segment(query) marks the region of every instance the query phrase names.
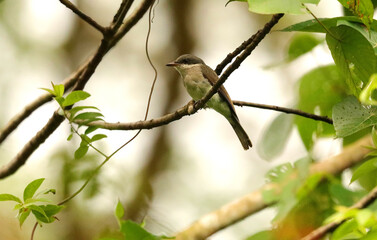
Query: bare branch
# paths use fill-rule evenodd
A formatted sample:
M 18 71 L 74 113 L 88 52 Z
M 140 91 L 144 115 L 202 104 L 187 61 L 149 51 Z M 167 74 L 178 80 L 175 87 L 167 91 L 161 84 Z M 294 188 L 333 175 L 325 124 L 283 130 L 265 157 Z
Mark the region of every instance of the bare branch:
M 74 5 L 68 0 L 58 0 L 69 9 L 71 10 L 78 16 L 83 20 L 93 27 L 99 31 L 103 34 L 105 34 L 105 28 L 99 24 L 94 20 L 92 18 L 85 14 L 81 11 Z
M 268 190 L 275 190 L 277 194 L 281 190 L 284 184 L 274 184 L 270 183 L 265 185 L 258 190 L 232 202 L 225 205 L 219 209 L 204 216 L 195 222 L 185 230 L 177 234 L 175 240 L 194 240 L 205 239 L 211 235 L 265 208 L 271 205 L 269 205 L 264 203 L 262 196 L 263 191 Z M 371 150 L 363 146 L 372 144 L 370 136 L 367 136 L 350 145 L 343 149 L 343 152 L 338 155 L 329 158 L 314 164 L 310 168 L 310 173 L 313 174 L 318 173 L 337 174 L 363 160 L 365 155 Z
M 333 120 L 330 118 L 326 116 L 321 116 L 305 112 L 300 110 L 283 107 L 271 105 L 254 103 L 241 101 L 233 101 L 234 106 L 235 105 L 241 106 L 246 106 L 264 109 L 267 109 L 282 112 L 289 114 L 293 114 L 298 115 L 303 117 L 325 122 L 331 124 L 333 124 Z
M 206 95 L 194 105 L 194 111 L 196 111 L 204 106 L 207 101 L 217 92 L 220 87 L 227 79 L 233 71 L 237 69 L 240 65 L 251 53 L 255 48 L 263 39 L 278 22 L 285 14 L 275 14 L 269 22 L 265 24 L 265 26 L 257 32 L 253 40 L 245 49 L 224 72 Z
M 114 17 L 112 23 L 110 27 L 112 30 L 116 32 L 118 30 L 122 23 L 125 17 L 134 1 L 135 0 L 122 0 L 122 2 L 118 10 L 118 11 Z

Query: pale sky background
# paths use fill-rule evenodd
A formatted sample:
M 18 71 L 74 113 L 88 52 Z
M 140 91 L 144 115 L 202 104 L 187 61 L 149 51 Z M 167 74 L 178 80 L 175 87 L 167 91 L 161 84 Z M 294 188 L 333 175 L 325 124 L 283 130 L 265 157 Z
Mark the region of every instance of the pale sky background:
M 154 184 L 156 189 L 150 212 L 146 219 L 148 229 L 157 234 L 169 234 L 182 230 L 201 216 L 262 186 L 265 181 L 264 174 L 273 166 L 286 162 L 291 162 L 308 155 L 295 129 L 284 152 L 273 162 L 266 162 L 259 157 L 256 150 L 262 132 L 278 113 L 245 107 L 235 107 L 241 122 L 254 144 L 251 150 L 244 152 L 231 127 L 222 116 L 211 110 L 202 110 L 194 115 L 169 124 L 169 132 L 174 143 L 174 150 L 180 156 L 174 169 L 160 177 Z M 70 74 L 70 68 L 61 59 L 65 54 L 58 49 L 67 40 L 76 16 L 57 1 L 35 0 L 6 0 L 1 3 L 3 19 L 7 24 L 0 22 L 0 89 L 2 105 L 0 112 L 0 128 L 28 103 L 44 93 L 39 87 L 50 87 L 50 82 L 59 83 Z M 147 18 L 145 16 L 105 58 L 85 89 L 93 95 L 84 104 L 98 106 L 108 122 L 129 122 L 139 120 L 143 118 L 150 86 L 153 79 L 153 72 L 146 59 L 144 52 L 144 44 L 147 28 Z M 295 103 L 297 87 L 295 83 L 305 72 L 320 65 L 331 63 L 332 59 L 326 46 L 320 45 L 313 52 L 287 65 L 270 69 L 263 69 L 268 65 L 282 61 L 285 55 L 291 34 L 274 32 L 263 41 L 246 61 L 230 76 L 225 85 L 232 99 L 290 107 Z M 260 28 L 270 19 L 252 21 L 257 16 L 248 12 L 245 3 L 231 3 L 225 8 L 225 1 L 207 0 L 196 4 L 196 14 L 192 25 L 198 36 L 198 43 L 194 54 L 202 58 L 213 69 L 226 55 Z M 144 130 L 136 140 L 120 152 L 105 166 L 102 174 L 103 182 L 123 181 L 124 185 L 116 189 L 103 189 L 101 195 L 84 203 L 99 212 L 113 210 L 118 197 L 127 198 L 127 191 L 132 191 L 132 178 L 137 176 L 157 130 Z M 33 179 L 47 177 L 43 187 L 53 187 L 55 183 L 51 166 L 51 157 L 59 147 L 70 149 L 73 153 L 78 142 L 66 142 L 70 127 L 65 122 L 31 157 L 15 175 L 0 181 L 0 191 L 20 195 L 25 185 Z M 45 123 L 57 106 L 54 102 L 42 107 L 23 123 L 0 147 L 0 164 L 6 164 L 19 150 Z M 211 240 L 241 239 L 270 226 L 274 211 L 270 209 L 256 214 L 239 223 L 212 236 Z M 170 34 L 169 29 L 170 20 L 166 13 L 166 2 L 161 1 L 156 8 L 149 48 L 153 60 L 169 49 Z M 85 11 L 104 25 L 110 21 L 119 1 L 85 0 L 83 5 L 92 6 Z M 163 87 L 165 66 L 159 61 L 156 66 L 160 73 L 153 96 L 149 118 L 160 117 L 159 100 L 164 98 Z M 109 153 L 130 138 L 135 132 L 105 132 L 109 137 L 102 143 L 102 149 Z M 333 1 L 321 1 L 318 7 L 308 5 L 318 17 L 332 17 L 341 15 L 340 5 Z M 338 139 L 321 140 L 317 147 L 322 151 L 313 155 L 320 158 L 338 153 L 340 146 Z M 284 17 L 275 30 L 306 19 L 311 19 L 309 15 Z M 15 212 L 11 211 L 11 204 L 1 203 L 0 208 L 3 216 L 16 225 Z M 176 107 L 184 106 L 190 99 L 189 94 L 183 94 Z M 9 31 L 15 32 L 22 40 L 22 44 L 16 44 Z M 28 236 L 31 226 L 27 224 L 19 233 Z M 95 49 L 88 49 L 82 60 L 91 54 Z M 185 91 L 182 84 L 177 91 Z M 135 0 L 134 7 L 140 2 Z M 47 231 L 45 226 L 40 232 Z

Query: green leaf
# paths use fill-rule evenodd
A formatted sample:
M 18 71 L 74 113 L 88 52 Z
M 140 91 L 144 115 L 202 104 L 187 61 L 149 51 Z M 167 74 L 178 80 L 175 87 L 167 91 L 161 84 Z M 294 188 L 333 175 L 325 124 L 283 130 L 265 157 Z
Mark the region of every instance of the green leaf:
M 262 158 L 266 160 L 270 160 L 279 155 L 283 150 L 286 145 L 287 141 L 288 140 L 293 127 L 293 116 L 288 114 L 282 113 L 277 116 L 268 127 L 266 131 L 265 130 L 263 134 L 260 142 L 257 146 L 257 150 L 259 154 Z
M 79 159 L 85 156 L 88 151 L 89 147 L 86 145 L 82 145 L 75 151 L 74 156 L 75 159 Z
M 24 201 L 33 197 L 35 193 L 38 189 L 45 179 L 46 178 L 41 178 L 33 181 L 28 184 L 24 191 L 23 196 Z
M 22 226 L 24 222 L 30 214 L 31 210 L 29 209 L 20 209 L 19 213 L 17 217 L 19 222 L 20 227 L 22 227 Z
M 346 98 L 341 102 L 335 105 L 333 109 L 333 119 L 337 137 L 344 137 L 376 124 L 377 122 L 377 107 L 372 106 L 370 107 L 365 107 L 359 103 L 359 101 L 355 97 L 351 96 Z
M 52 83 L 55 95 L 54 93 L 54 95 L 59 98 L 60 96 L 61 98 L 64 94 L 64 85 L 60 84 L 59 85 L 55 85 Z
M 0 194 L 0 201 L 16 201 L 14 202 L 22 203 L 22 201 L 17 197 L 11 194 Z
M 377 170 L 377 157 L 375 157 L 365 162 L 356 169 L 353 173 L 350 183 L 354 182 L 362 176 L 375 170 Z
M 70 141 L 73 137 L 73 133 L 72 133 L 67 137 L 67 141 Z
M 274 233 L 270 230 L 264 230 L 266 231 L 262 231 L 255 234 L 247 238 L 246 240 L 278 240 L 275 237 Z
M 124 215 L 124 209 L 121 202 L 120 201 L 119 199 L 118 202 L 116 206 L 115 213 L 115 215 L 119 221 L 121 220 Z
M 347 221 L 342 224 L 336 229 L 332 235 L 331 239 L 334 240 L 357 239 L 358 239 L 363 236 L 363 234 L 359 232 L 358 227 L 359 227 L 355 219 L 352 219 Z
M 73 118 L 75 119 L 73 120 L 89 120 L 98 119 L 98 117 L 103 117 L 103 115 L 101 113 L 97 112 L 86 112 L 79 114 Z
M 299 96 L 297 108 L 305 112 L 326 116 L 332 116 L 332 109 L 334 105 L 342 100 L 347 94 L 347 87 L 339 71 L 335 65 L 330 65 L 317 68 L 305 74 L 299 81 Z M 315 140 L 319 137 L 326 137 L 334 134 L 334 127 L 330 124 L 301 117 L 302 116 L 295 116 L 295 124 L 297 127 L 302 140 L 307 150 L 311 149 Z
M 39 88 L 46 91 L 51 94 L 55 96 L 55 92 L 53 90 L 46 88 Z
M 335 204 L 344 206 L 349 207 L 351 206 L 357 201 L 361 198 L 364 193 L 362 192 L 354 192 L 346 188 L 340 183 L 334 183 L 330 185 L 329 190 L 332 199 L 335 203 Z
M 85 109 L 95 109 L 99 111 L 100 111 L 97 107 L 91 106 L 77 106 L 75 107 L 74 107 L 70 110 L 69 111 L 71 115 L 71 117 L 75 117 L 74 116 L 76 113 Z
M 292 167 L 291 163 L 286 163 L 277 166 L 271 169 L 266 173 L 266 177 L 269 182 L 275 182 L 277 183 L 281 182 L 291 175 L 294 170 L 293 165 Z
M 84 100 L 89 97 L 90 97 L 90 94 L 84 91 L 78 90 L 79 91 L 74 91 L 70 93 L 66 96 L 65 100 L 62 105 L 65 107 L 65 106 L 69 106 L 74 104 L 80 101 Z
M 354 1 L 346 0 L 338 0 L 344 7 L 348 9 L 356 16 L 361 19 L 364 24 L 369 28 L 371 23 L 372 23 L 373 19 L 374 8 L 372 3 L 371 0 Z
M 139 225 L 129 220 L 125 220 L 127 221 L 122 221 L 121 226 L 121 231 L 124 235 L 126 240 L 142 240 L 140 239 L 147 240 L 151 240 L 170 239 L 174 239 L 164 236 L 156 236 L 148 232 Z
M 321 43 L 323 42 L 312 34 L 302 33 L 299 34 L 293 35 L 295 36 L 291 39 L 290 44 L 288 50 L 288 61 L 292 61 L 301 56 L 309 52 L 315 47 Z
M 358 95 L 360 93 L 361 89 L 368 81 L 371 75 L 375 72 L 377 72 L 377 60 L 373 48 L 365 37 L 357 31 L 350 27 L 342 25 L 330 29 L 331 34 L 326 34 L 326 40 L 334 60 L 337 66 L 345 77 L 346 78 L 346 82 L 349 88 L 354 95 Z
M 103 138 L 107 138 L 108 137 L 104 134 L 98 134 L 94 135 L 91 139 L 91 142 L 97 141 L 103 139 Z
M 374 147 L 377 147 L 377 135 L 376 128 L 377 127 L 373 126 L 371 133 L 372 138 Z M 375 154 L 376 152 L 374 151 L 372 152 L 371 153 L 371 154 Z M 377 156 L 377 155 L 373 155 L 376 156 Z
M 373 74 L 370 78 L 370 79 L 367 85 L 361 92 L 359 96 L 359 99 L 361 103 L 368 105 L 377 105 L 377 74 Z
M 38 211 L 34 209 L 32 209 L 32 212 L 37 219 L 38 220 L 41 222 L 47 223 L 51 223 L 55 221 L 55 220 L 54 216 L 64 208 L 63 206 L 54 205 L 50 204 L 52 205 L 46 205 L 36 206 L 38 207 Z
M 33 214 L 37 219 L 38 220 L 42 222 L 48 222 L 48 218 L 49 219 L 44 210 L 44 209 L 39 206 L 35 205 L 32 205 L 28 206 L 29 210 L 30 208 Z
M 373 222 L 374 215 L 373 212 L 369 209 L 360 209 L 356 215 L 355 219 L 359 225 L 359 226 L 368 227 L 369 223 L 370 223 L 372 219 Z
M 99 128 L 95 126 L 90 126 L 85 130 L 85 134 L 87 135 L 93 132 Z
M 320 23 L 313 19 L 298 23 L 287 27 L 279 31 L 291 32 L 292 31 L 308 32 L 327 33 L 326 30 L 327 29 L 338 26 L 338 22 L 341 21 L 345 21 L 355 23 L 362 23 L 362 22 L 359 18 L 352 16 L 342 16 L 344 17 L 326 18 L 319 18 Z M 377 21 L 374 20 L 372 24 L 372 29 L 377 29 Z M 322 26 L 323 24 L 326 28 L 326 29 Z
M 248 0 L 249 7 L 249 11 L 262 14 L 274 14 L 278 13 L 295 14 L 302 14 L 306 12 L 302 11 L 305 9 L 303 5 L 301 5 L 307 3 L 318 4 L 319 0 L 287 0 L 283 1 L 279 0 Z

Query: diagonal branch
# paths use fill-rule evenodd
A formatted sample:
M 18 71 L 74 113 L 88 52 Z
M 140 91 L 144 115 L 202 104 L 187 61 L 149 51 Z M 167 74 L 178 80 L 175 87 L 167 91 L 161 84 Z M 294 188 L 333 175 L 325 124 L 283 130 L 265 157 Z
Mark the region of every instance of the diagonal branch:
M 265 24 L 265 26 L 256 33 L 253 40 L 245 49 L 234 61 L 225 71 L 207 94 L 201 99 L 195 103 L 194 107 L 194 111 L 196 111 L 204 106 L 207 101 L 217 92 L 221 85 L 225 82 L 232 72 L 236 70 L 240 65 L 251 53 L 255 48 L 264 38 L 270 31 L 278 22 L 285 14 L 275 14 L 269 22 Z
M 92 18 L 85 14 L 81 11 L 73 4 L 68 0 L 59 0 L 60 2 L 73 12 L 83 20 L 93 27 L 99 31 L 103 34 L 105 34 L 105 28 L 99 24 L 94 20 Z
M 196 240 L 205 239 L 211 235 L 235 223 L 240 221 L 249 216 L 272 205 L 273 203 L 269 205 L 264 202 L 262 195 L 265 190 L 275 190 L 276 194 L 282 189 L 283 184 L 270 183 L 265 185 L 258 190 L 223 206 L 217 210 L 207 214 L 196 221 L 186 229 L 176 235 L 176 240 Z M 356 164 L 362 161 L 367 153 L 372 150 L 364 147 L 372 144 L 371 136 L 367 136 L 350 145 L 343 149 L 342 153 L 333 157 L 317 162 L 310 167 L 310 174 L 320 173 L 331 174 L 335 175 Z
M 9 176 L 18 170 L 26 161 L 35 150 L 54 132 L 64 119 L 65 118 L 55 112 L 46 125 L 38 132 L 8 164 L 0 168 L 0 179 Z M 90 58 L 88 62 L 82 70 L 77 70 L 76 73 L 78 73 L 76 84 L 73 88 L 73 90 L 80 90 L 84 88 L 87 83 L 104 56 L 124 35 L 119 35 L 117 38 L 113 36 L 104 35 L 100 45 L 94 55 Z M 128 27 L 121 32 L 125 34 L 140 20 L 154 0 L 144 0 L 137 9 L 136 8 L 130 18 L 122 25 Z
M 344 220 L 336 222 L 333 222 L 326 225 L 324 225 L 316 229 L 309 234 L 300 240 L 316 240 L 320 239 L 326 235 L 328 233 L 333 231 L 334 230 L 344 222 L 348 219 L 344 219 Z M 365 208 L 375 201 L 377 198 L 377 185 L 374 189 L 352 206 L 351 205 L 350 209 L 361 209 Z

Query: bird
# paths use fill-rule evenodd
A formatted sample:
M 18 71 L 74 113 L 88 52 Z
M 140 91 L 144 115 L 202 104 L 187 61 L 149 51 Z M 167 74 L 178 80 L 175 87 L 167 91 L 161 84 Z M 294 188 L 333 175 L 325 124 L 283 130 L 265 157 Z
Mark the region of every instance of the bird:
M 201 99 L 209 92 L 213 85 L 217 82 L 219 78 L 215 71 L 205 64 L 205 62 L 200 58 L 191 54 L 185 54 L 180 56 L 172 62 L 166 64 L 166 66 L 175 68 L 179 73 L 183 81 L 184 86 L 191 97 L 196 101 Z M 241 125 L 230 96 L 222 84 L 216 94 L 214 94 L 206 104 L 206 107 L 213 109 L 225 117 L 234 130 L 244 149 L 247 150 L 252 147 L 252 143 L 246 132 Z

